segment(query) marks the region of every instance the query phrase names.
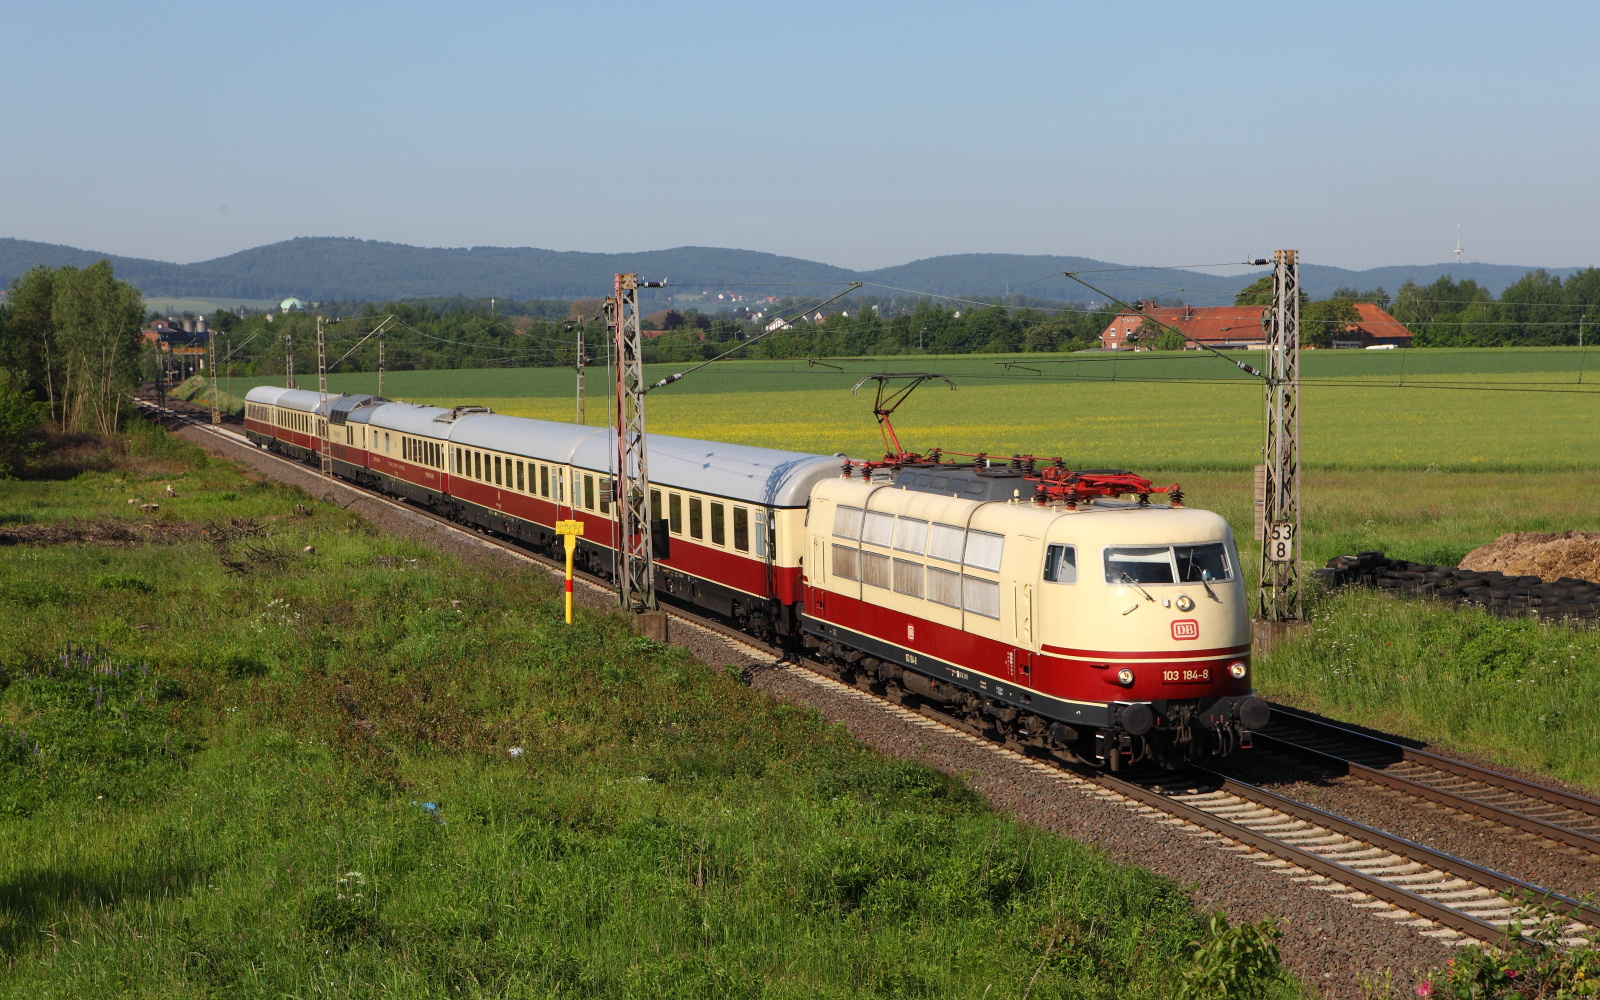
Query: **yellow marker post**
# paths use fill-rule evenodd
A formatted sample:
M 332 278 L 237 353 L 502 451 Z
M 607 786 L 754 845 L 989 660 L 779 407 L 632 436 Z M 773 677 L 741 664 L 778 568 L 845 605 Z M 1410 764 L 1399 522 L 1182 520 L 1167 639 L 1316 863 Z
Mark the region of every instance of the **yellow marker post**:
M 565 592 L 565 620 L 569 625 L 572 621 L 573 563 L 578 536 L 584 536 L 584 524 L 579 520 L 558 520 L 555 526 L 557 533 L 564 538 L 566 561 Z

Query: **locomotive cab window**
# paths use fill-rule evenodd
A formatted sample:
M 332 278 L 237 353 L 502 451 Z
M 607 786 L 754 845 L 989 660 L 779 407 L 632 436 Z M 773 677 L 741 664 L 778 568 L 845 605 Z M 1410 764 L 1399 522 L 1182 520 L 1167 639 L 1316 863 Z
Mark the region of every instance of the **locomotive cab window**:
M 1108 547 L 1105 551 L 1105 581 L 1112 584 L 1170 584 L 1175 582 L 1171 551 L 1170 547 Z
M 1052 544 L 1047 547 L 1043 575 L 1043 579 L 1048 582 L 1071 584 L 1077 583 L 1077 570 L 1074 546 Z
M 1209 581 L 1231 581 L 1231 570 L 1226 547 L 1221 543 L 1205 544 L 1173 547 L 1174 557 L 1179 582 L 1190 583 Z

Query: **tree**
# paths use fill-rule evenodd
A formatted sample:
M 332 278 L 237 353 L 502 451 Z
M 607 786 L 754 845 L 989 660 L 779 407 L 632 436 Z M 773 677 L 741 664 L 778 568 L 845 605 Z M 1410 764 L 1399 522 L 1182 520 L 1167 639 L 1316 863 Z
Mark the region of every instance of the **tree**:
M 55 270 L 39 265 L 13 281 L 9 294 L 10 316 L 0 337 L 0 366 L 13 373 L 19 388 L 47 401 L 51 419 L 56 419 L 56 403 L 61 377 L 55 343 L 55 323 L 53 314 Z
M 1332 298 L 1301 305 L 1301 341 L 1318 348 L 1330 348 L 1334 340 L 1340 339 L 1346 328 L 1360 322 L 1360 315 L 1349 298 Z
M 1241 290 L 1236 294 L 1234 302 L 1235 306 L 1268 305 L 1272 304 L 1274 277 L 1271 273 L 1263 276 Z
M 110 262 L 103 260 L 84 269 L 62 267 L 55 272 L 52 317 L 65 380 L 61 397 L 61 419 L 64 427 L 92 424 L 102 435 L 116 432 L 124 399 L 136 381 L 143 305 L 140 290 L 115 279 Z

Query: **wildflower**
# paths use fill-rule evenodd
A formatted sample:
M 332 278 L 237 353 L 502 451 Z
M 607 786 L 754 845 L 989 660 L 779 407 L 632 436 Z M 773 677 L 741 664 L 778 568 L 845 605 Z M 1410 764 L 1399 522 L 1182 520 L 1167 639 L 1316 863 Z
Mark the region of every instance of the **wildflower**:
M 1430 997 L 1432 994 L 1432 987 L 1430 981 L 1425 980 L 1417 986 L 1415 992 L 1420 997 Z
M 1511 969 L 1507 971 L 1510 978 L 1515 978 L 1519 975 L 1518 970 Z

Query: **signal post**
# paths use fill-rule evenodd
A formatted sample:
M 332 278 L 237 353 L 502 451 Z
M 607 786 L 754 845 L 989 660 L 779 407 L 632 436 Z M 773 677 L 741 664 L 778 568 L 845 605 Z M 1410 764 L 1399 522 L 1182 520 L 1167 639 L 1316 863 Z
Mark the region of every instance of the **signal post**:
M 569 624 L 573 621 L 572 610 L 572 602 L 574 571 L 574 556 L 578 538 L 584 535 L 584 523 L 580 520 L 558 520 L 555 527 L 558 534 L 563 537 L 565 552 L 565 622 Z

